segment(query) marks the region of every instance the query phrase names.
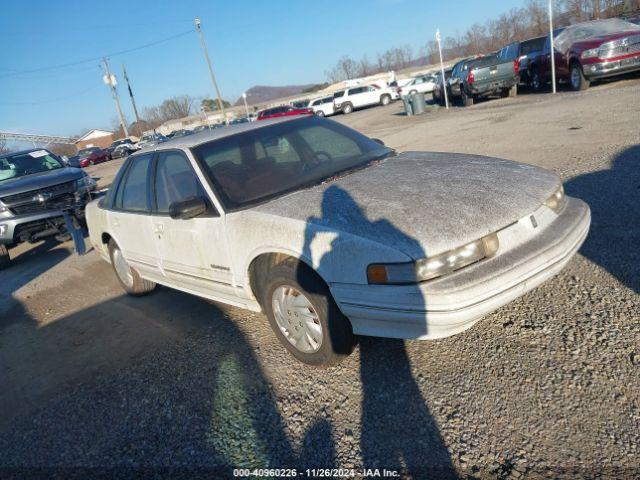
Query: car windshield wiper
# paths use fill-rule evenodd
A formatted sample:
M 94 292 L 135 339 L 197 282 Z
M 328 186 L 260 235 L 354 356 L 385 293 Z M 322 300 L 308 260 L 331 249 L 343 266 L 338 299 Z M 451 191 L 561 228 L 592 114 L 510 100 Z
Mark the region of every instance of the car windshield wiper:
M 320 180 L 317 184 L 321 184 L 323 185 L 329 183 L 358 171 L 369 167 L 379 163 L 383 160 L 395 153 L 395 150 L 391 149 L 390 150 L 380 155 L 378 155 L 363 163 L 345 169 L 337 172 L 328 177 Z

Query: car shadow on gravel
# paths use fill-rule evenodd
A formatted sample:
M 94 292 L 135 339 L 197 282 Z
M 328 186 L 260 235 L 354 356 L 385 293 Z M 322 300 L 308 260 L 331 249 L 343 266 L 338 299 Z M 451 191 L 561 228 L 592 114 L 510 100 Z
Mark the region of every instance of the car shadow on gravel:
M 581 249 L 582 254 L 608 271 L 621 282 L 636 292 L 640 292 L 640 224 L 640 145 L 635 145 L 624 150 L 613 159 L 611 168 L 581 175 L 572 179 L 565 184 L 567 194 L 584 200 L 591 207 L 592 221 L 589 235 Z
M 361 438 L 360 443 L 363 468 L 384 468 L 399 471 L 402 477 L 422 478 L 457 478 L 457 474 L 436 423 L 413 376 L 404 341 L 369 337 L 359 337 L 360 375 L 362 386 Z M 303 257 L 312 259 L 311 245 L 317 235 L 327 232 L 358 230 L 362 235 L 379 235 L 387 240 L 391 239 L 400 248 L 405 247 L 415 252 L 422 252 L 421 258 L 426 256 L 418 241 L 401 231 L 386 219 L 368 219 L 364 211 L 347 191 L 333 185 L 324 191 L 321 208 L 321 217 L 311 217 L 307 219 Z M 349 240 L 338 235 L 331 243 L 332 248 L 320 258 L 318 271 L 335 269 L 345 259 L 337 253 L 337 246 L 348 249 Z M 416 286 L 414 291 L 406 295 L 424 298 Z M 425 304 L 413 304 L 411 307 L 424 312 Z M 428 334 L 426 325 L 421 325 L 419 334 Z
M 0 374 L 0 470 L 2 478 L 53 478 L 232 478 L 234 468 L 293 468 L 297 467 L 332 468 L 336 464 L 331 424 L 321 417 L 310 425 L 297 452 L 292 448 L 273 390 L 242 331 L 217 306 L 196 297 L 173 290 L 163 289 L 141 299 L 122 295 L 40 326 L 21 304 L 10 312 L 22 325 L 9 336 L 7 330 L 2 331 L 2 370 Z

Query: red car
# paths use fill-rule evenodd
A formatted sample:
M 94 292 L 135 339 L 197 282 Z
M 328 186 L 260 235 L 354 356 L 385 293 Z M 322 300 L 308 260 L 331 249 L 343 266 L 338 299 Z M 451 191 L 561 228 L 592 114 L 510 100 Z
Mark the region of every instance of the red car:
M 640 70 L 640 26 L 617 18 L 591 21 L 569 26 L 554 34 L 556 75 L 559 80 L 568 81 L 573 90 L 583 90 L 589 87 L 590 83 L 603 78 L 610 77 L 633 71 Z M 533 87 L 538 90 L 551 79 L 551 69 L 550 42 L 548 37 L 542 51 L 528 54 L 528 76 Z
M 79 164 L 80 168 L 85 168 L 92 165 L 105 162 L 111 159 L 111 157 L 108 151 L 97 147 L 89 147 L 78 152 Z
M 292 106 L 281 106 L 263 110 L 258 113 L 257 120 L 263 120 L 272 118 L 276 118 L 288 116 L 299 115 L 313 115 L 314 113 L 312 109 L 308 108 L 296 108 Z

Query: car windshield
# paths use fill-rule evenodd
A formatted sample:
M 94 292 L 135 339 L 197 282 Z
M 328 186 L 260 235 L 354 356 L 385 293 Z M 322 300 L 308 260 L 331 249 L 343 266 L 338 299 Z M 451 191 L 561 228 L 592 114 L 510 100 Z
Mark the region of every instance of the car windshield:
M 0 182 L 13 178 L 63 168 L 63 166 L 61 162 L 45 150 L 39 150 L 30 152 L 7 156 L 0 158 Z
M 555 39 L 556 48 L 560 51 L 564 51 L 568 50 L 572 43 L 585 39 L 599 36 L 608 35 L 614 33 L 632 30 L 640 32 L 640 26 L 631 23 L 618 18 L 592 21 L 566 27 Z
M 321 183 L 342 174 L 368 166 L 374 160 L 381 159 L 394 151 L 338 123 L 312 116 L 255 129 L 197 146 L 192 151 L 219 194 L 226 208 L 233 209 L 267 200 L 291 191 Z

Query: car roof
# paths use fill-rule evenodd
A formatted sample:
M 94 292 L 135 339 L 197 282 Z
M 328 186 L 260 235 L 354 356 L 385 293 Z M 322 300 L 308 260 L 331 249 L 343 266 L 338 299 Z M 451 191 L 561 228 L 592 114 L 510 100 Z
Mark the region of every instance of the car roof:
M 308 118 L 310 114 L 303 114 L 289 116 L 236 124 L 226 126 L 222 128 L 218 128 L 211 130 L 205 130 L 186 136 L 176 138 L 172 138 L 167 141 L 140 150 L 141 153 L 179 148 L 192 148 L 199 145 L 231 136 L 237 134 L 246 132 L 272 125 L 294 121 L 303 118 Z
M 52 153 L 50 151 L 45 148 L 30 148 L 32 149 L 28 149 L 17 151 L 13 151 L 7 152 L 3 154 L 0 154 L 0 158 L 5 158 L 12 157 L 18 155 L 22 155 L 37 151 L 44 150 L 48 152 L 48 153 Z

